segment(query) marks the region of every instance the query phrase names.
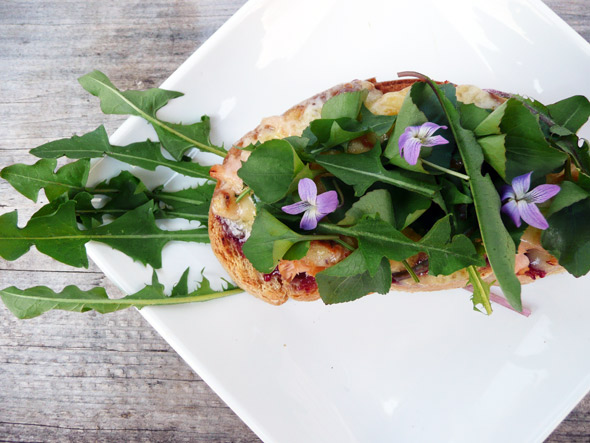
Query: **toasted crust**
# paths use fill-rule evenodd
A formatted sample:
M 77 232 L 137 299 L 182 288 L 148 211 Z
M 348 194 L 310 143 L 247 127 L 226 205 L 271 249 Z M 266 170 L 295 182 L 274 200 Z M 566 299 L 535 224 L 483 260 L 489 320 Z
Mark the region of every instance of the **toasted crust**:
M 234 229 L 241 233 L 249 228 L 241 226 L 241 216 L 225 210 L 230 207 L 235 208 L 235 195 L 241 191 L 242 183 L 235 173 L 241 164 L 249 154 L 233 147 L 221 166 L 212 168 L 212 176 L 218 180 L 209 214 L 209 235 L 214 253 L 234 281 L 242 288 L 251 294 L 273 305 L 280 305 L 290 298 L 301 301 L 313 301 L 319 298 L 317 287 L 306 290 L 285 280 L 279 273 L 265 274 L 259 273 L 242 254 L 241 245 L 243 240 L 232 234 Z M 322 105 L 330 98 L 340 93 L 362 89 L 369 89 L 369 96 L 367 101 L 376 107 L 378 113 L 392 113 L 390 108 L 381 106 L 379 100 L 387 93 L 402 93 L 417 80 L 399 80 L 380 82 L 371 79 L 367 81 L 355 81 L 340 85 L 320 93 L 287 110 L 283 115 L 264 119 L 261 124 L 241 138 L 234 146 L 243 147 L 258 141 L 262 142 L 272 138 L 280 138 L 299 134 L 314 118 L 318 118 Z M 469 280 L 465 269 L 446 276 L 421 275 L 419 284 L 408 278 L 392 282 L 392 290 L 410 292 L 433 291 L 465 287 Z M 533 230 L 524 235 L 529 239 L 522 243 L 519 249 L 520 255 L 534 249 L 539 250 L 553 260 L 551 266 L 545 266 L 544 271 L 547 275 L 565 271 L 540 245 L 540 237 Z M 521 272 L 516 275 L 523 285 L 535 280 L 539 275 Z M 488 266 L 478 269 L 483 278 L 490 282 L 495 280 L 491 268 Z M 485 97 L 489 104 L 503 99 L 490 95 Z M 231 182 L 224 173 L 224 168 L 230 169 Z M 228 230 L 228 224 L 232 224 L 232 228 Z M 397 262 L 392 262 L 393 270 Z M 228 219 L 223 216 L 230 214 Z

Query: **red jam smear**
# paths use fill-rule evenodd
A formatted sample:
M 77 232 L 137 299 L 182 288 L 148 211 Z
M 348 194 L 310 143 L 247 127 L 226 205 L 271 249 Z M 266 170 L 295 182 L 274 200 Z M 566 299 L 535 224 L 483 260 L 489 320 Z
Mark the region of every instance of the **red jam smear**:
M 299 291 L 303 291 L 309 293 L 313 292 L 317 290 L 317 283 L 315 278 L 305 273 L 298 273 L 291 282 L 291 284 L 295 289 Z
M 524 274 L 528 276 L 534 280 L 537 278 L 543 278 L 547 275 L 546 271 L 536 268 L 533 266 L 529 266 L 529 268 Z
M 263 278 L 265 282 L 269 282 L 273 277 L 277 278 L 279 281 L 280 282 L 282 281 L 282 277 L 278 269 L 278 267 L 275 267 L 275 268 L 271 273 L 263 274 Z

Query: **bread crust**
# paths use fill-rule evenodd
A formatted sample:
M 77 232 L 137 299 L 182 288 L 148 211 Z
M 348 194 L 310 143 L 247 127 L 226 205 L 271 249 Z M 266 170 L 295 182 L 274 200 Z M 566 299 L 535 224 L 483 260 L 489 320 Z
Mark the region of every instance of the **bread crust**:
M 273 305 L 280 305 L 290 298 L 301 301 L 313 301 L 320 297 L 316 285 L 301 285 L 288 282 L 276 271 L 270 274 L 263 274 L 257 271 L 242 253 L 241 246 L 248 232 L 239 226 L 228 226 L 236 223 L 232 220 L 224 217 L 219 213 L 225 213 L 221 208 L 229 208 L 235 205 L 235 196 L 240 192 L 242 183 L 235 173 L 249 154 L 245 151 L 232 147 L 221 166 L 214 166 L 211 174 L 217 181 L 209 214 L 209 235 L 213 251 L 232 279 L 242 288 L 251 294 Z M 288 110 L 282 116 L 266 118 L 254 129 L 242 137 L 234 146 L 243 147 L 258 141 L 265 141 L 270 138 L 285 137 L 291 135 L 301 135 L 299 129 L 307 126 L 314 117 L 313 112 L 318 109 L 330 98 L 340 93 L 364 89 L 368 89 L 369 93 L 382 94 L 401 92 L 418 80 L 397 80 L 380 82 L 370 79 L 366 81 L 355 81 L 336 86 L 313 96 Z M 461 270 L 447 276 L 421 275 L 419 284 L 408 278 L 397 280 L 392 278 L 392 290 L 410 292 L 434 291 L 466 287 L 469 282 L 467 271 Z M 544 268 L 542 276 L 562 272 L 563 268 L 557 264 L 557 260 L 544 251 L 540 245 L 540 235 L 531 227 L 525 235 L 528 239 L 519 246 L 519 255 L 523 255 L 530 249 L 538 249 L 552 259 L 552 266 Z M 529 272 L 516 273 L 522 284 L 530 283 L 542 275 Z M 478 269 L 484 280 L 492 283 L 495 279 L 490 266 Z M 284 131 L 285 122 L 296 123 Z M 228 183 L 227 174 L 231 175 L 235 183 Z

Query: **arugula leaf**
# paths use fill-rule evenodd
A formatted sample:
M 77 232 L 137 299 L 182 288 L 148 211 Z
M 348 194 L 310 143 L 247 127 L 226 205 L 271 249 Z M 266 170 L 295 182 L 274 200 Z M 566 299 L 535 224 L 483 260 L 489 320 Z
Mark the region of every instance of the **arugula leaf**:
M 590 116 L 590 102 L 585 96 L 576 95 L 547 106 L 547 109 L 555 123 L 567 129 L 572 133 L 576 133 L 588 120 Z
M 337 240 L 338 236 L 326 235 L 304 235 L 296 233 L 264 209 L 260 209 L 255 219 L 250 236 L 242 246 L 242 250 L 245 256 L 258 271 L 264 273 L 270 273 L 277 265 L 280 259 L 298 242 L 305 242 L 311 240 Z M 291 252 L 298 257 L 301 253 L 301 250 Z
M 43 159 L 32 165 L 17 164 L 6 167 L 0 171 L 0 176 L 9 182 L 15 189 L 26 197 L 36 202 L 40 189 L 45 189 L 45 194 L 50 201 L 55 199 L 65 193 L 72 191 L 80 191 L 84 190 L 88 176 L 90 165 L 89 160 L 83 159 L 76 162 L 64 165 L 56 172 L 57 161 L 52 159 Z
M 424 82 L 416 82 L 411 87 L 405 98 L 397 118 L 395 127 L 384 152 L 384 156 L 388 158 L 392 164 L 405 169 L 420 172 L 426 172 L 420 160 L 416 165 L 410 165 L 399 153 L 399 138 L 409 126 L 418 126 L 428 121 L 444 126 L 448 125 L 446 117 L 435 95 Z M 432 150 L 434 157 L 428 159 L 447 168 L 454 145 L 450 136 L 450 131 L 442 129 L 436 133 L 448 139 L 450 143 Z M 451 83 L 440 86 L 452 103 L 456 103 L 455 88 Z
M 420 179 L 409 171 L 393 170 L 386 170 L 380 162 L 381 148 L 377 143 L 373 149 L 361 154 L 318 155 L 315 161 L 345 183 L 354 186 L 356 196 L 362 196 L 370 186 L 377 182 L 382 182 L 432 198 L 440 187 L 429 181 L 430 177 L 422 175 Z
M 394 207 L 392 201 L 391 195 L 386 189 L 378 189 L 367 193 L 356 202 L 352 206 L 346 213 L 344 218 L 338 222 L 338 225 L 346 226 L 355 224 L 365 215 L 373 216 L 377 215 L 383 220 L 392 225 L 395 225 Z
M 211 199 L 215 185 L 207 183 L 195 188 L 190 188 L 174 192 L 165 192 L 161 190 L 154 190 L 149 194 L 151 198 L 158 202 L 163 203 L 156 213 L 156 216 L 168 218 L 183 218 L 189 220 L 198 220 L 202 225 L 207 225 L 209 209 Z
M 395 192 L 390 193 L 393 201 L 393 206 L 395 209 L 395 217 L 396 221 L 395 226 L 398 230 L 402 230 L 410 225 L 424 214 L 432 205 L 432 199 L 400 189 L 396 189 Z
M 17 210 L 0 216 L 0 256 L 9 261 L 15 260 L 27 252 L 33 244 L 38 251 L 66 264 L 77 267 L 88 267 L 88 262 L 84 246 L 87 241 L 79 236 L 80 232 L 76 225 L 74 210 L 74 202 L 66 202 L 54 212 L 47 215 L 32 218 L 23 229 L 19 229 L 17 225 L 18 219 Z
M 461 121 L 461 125 L 466 129 L 473 131 L 479 124 L 489 116 L 491 112 L 489 109 L 481 108 L 472 103 L 470 104 L 458 103 L 460 113 Z
M 238 175 L 252 190 L 259 199 L 266 203 L 273 203 L 285 197 L 290 191 L 295 180 L 302 178 L 298 174 L 304 170 L 304 165 L 293 148 L 286 140 L 274 139 L 263 143 L 252 152 L 247 160 L 238 171 Z M 304 175 L 312 176 L 307 168 Z
M 521 290 L 520 283 L 514 273 L 515 251 L 515 246 L 501 219 L 500 210 L 500 199 L 489 175 L 482 175 L 481 170 L 484 161 L 484 157 L 481 147 L 476 141 L 474 133 L 461 127 L 459 113 L 451 101 L 443 94 L 432 80 L 420 74 L 408 73 L 410 75 L 425 79 L 435 92 L 442 105 L 452 130 L 467 173 L 470 178 L 469 182 L 482 238 L 489 262 L 502 289 L 511 306 L 518 311 L 522 311 Z
M 584 275 L 590 270 L 590 235 L 585 218 L 590 216 L 590 191 L 578 185 L 584 182 L 584 174 L 579 173 L 580 180 L 579 184 L 564 180 L 560 185 L 560 191 L 554 198 L 546 214 L 549 225 L 548 229 L 543 232 L 541 239 L 543 247 L 558 259 L 559 264 L 565 268 L 568 272 L 577 277 Z
M 508 183 L 515 177 L 534 170 L 534 178 L 539 178 L 562 167 L 567 159 L 567 154 L 551 147 L 546 140 L 536 117 L 519 101 L 515 99 L 509 99 L 494 111 L 474 129 L 476 135 L 485 138 L 479 138 L 478 142 L 484 151 L 485 158 Z M 503 154 L 505 158 L 505 168 L 502 162 Z
M 590 192 L 584 189 L 573 182 L 569 181 L 563 181 L 560 185 L 560 192 L 554 197 L 548 210 L 545 216 L 550 216 L 555 213 L 582 200 L 586 199 L 590 197 Z
M 189 294 L 187 281 L 189 268 L 187 269 L 169 296 L 165 294 L 163 285 L 159 283 L 156 273 L 154 272 L 151 285 L 147 285 L 136 293 L 117 299 L 110 299 L 103 288 L 95 288 L 85 291 L 73 286 L 68 286 L 58 293 L 47 287 L 39 286 L 23 290 L 17 288 L 13 286 L 0 290 L 0 297 L 8 309 L 19 319 L 28 319 L 36 317 L 50 310 L 55 309 L 77 312 L 95 311 L 102 314 L 114 312 L 133 306 L 139 309 L 148 306 L 167 305 L 206 301 L 242 292 L 240 288 L 230 285 L 220 291 L 213 291 L 208 280 L 203 277 L 201 285 Z
M 577 167 L 581 169 L 585 173 L 590 173 L 590 144 L 585 139 L 580 145 L 580 140 L 576 135 L 572 134 L 570 135 L 562 136 L 552 141 L 552 144 L 566 153 L 570 155 Z
M 292 246 L 296 243 L 303 240 L 305 236 L 296 233 L 274 217 L 262 208 L 258 213 L 255 219 L 250 236 L 241 248 L 245 256 L 259 272 L 266 273 L 270 273 L 277 265 L 279 261 Z
M 380 219 L 364 218 L 357 224 L 351 227 L 342 227 L 334 225 L 319 224 L 320 231 L 323 232 L 354 237 L 358 239 L 360 249 L 365 259 L 368 270 L 372 276 L 377 272 L 382 258 L 385 257 L 391 260 L 401 261 L 420 252 L 425 252 L 429 255 L 430 267 L 430 274 L 435 275 L 447 275 L 471 265 L 484 266 L 485 262 L 477 253 L 474 246 L 468 238 L 460 234 L 450 239 L 450 215 L 438 220 L 429 232 L 419 242 L 415 242 L 407 237 L 388 223 Z
M 355 119 L 358 117 L 364 98 L 366 98 L 368 91 L 366 90 L 361 90 L 357 91 L 345 92 L 334 96 L 327 100 L 324 104 L 321 111 L 321 119 L 329 119 L 348 118 Z
M 307 128 L 303 132 L 303 137 L 309 140 L 306 150 L 307 154 L 317 154 L 332 148 L 336 146 L 345 144 L 350 141 L 362 136 L 369 132 L 369 128 L 356 120 L 346 117 L 336 119 L 319 119 L 313 120 Z
M 145 264 L 149 264 L 156 268 L 161 268 L 161 253 L 165 244 L 174 240 L 181 241 L 210 242 L 205 228 L 181 231 L 167 231 L 159 229 L 156 225 L 153 213 L 153 202 L 149 202 L 125 214 L 109 224 L 85 231 L 79 230 L 76 225 L 74 201 L 67 201 L 53 213 L 32 218 L 23 229 L 18 228 L 16 211 L 0 216 L 0 255 L 8 260 L 15 260 L 24 254 L 34 245 L 41 252 L 63 263 L 78 267 L 87 267 L 88 263 L 84 246 L 88 241 L 94 240 L 108 245 Z
M 176 160 L 180 160 L 185 151 L 192 147 L 224 157 L 228 153 L 222 148 L 213 146 L 209 139 L 210 123 L 208 117 L 202 117 L 201 122 L 188 125 L 182 125 L 161 121 L 156 116 L 156 112 L 174 98 L 181 97 L 183 93 L 155 88 L 144 91 L 120 91 L 111 83 L 107 76 L 96 70 L 79 78 L 80 84 L 89 92 L 100 99 L 101 109 L 105 114 L 112 114 L 135 115 L 143 118 L 152 124 L 163 146 Z
M 367 90 L 339 94 L 331 98 L 323 105 L 320 119 L 313 120 L 303 132 L 303 137 L 299 137 L 295 147 L 301 158 L 307 161 L 313 161 L 313 156 L 340 145 L 345 145 L 349 142 L 372 132 L 377 138 L 385 135 L 391 128 L 396 120 L 396 116 L 376 115 L 371 113 L 362 102 L 367 96 Z M 304 145 L 299 142 L 306 141 Z
M 325 304 L 331 304 L 352 301 L 362 297 L 372 292 L 377 292 L 383 294 L 389 292 L 391 285 L 391 271 L 389 261 L 383 257 L 377 270 L 372 277 L 367 268 L 365 260 L 361 252 L 357 250 L 339 263 L 316 274 L 316 280 L 321 298 Z
M 203 166 L 192 162 L 169 160 L 162 155 L 159 142 L 148 141 L 135 143 L 125 146 L 115 146 L 110 144 L 105 128 L 101 125 L 95 130 L 82 136 L 76 136 L 47 143 L 31 150 L 32 154 L 42 158 L 58 158 L 63 156 L 74 159 L 85 158 L 99 158 L 106 154 L 110 157 L 131 165 L 153 171 L 159 166 L 165 166 L 183 175 L 191 177 L 210 179 L 209 173 L 210 167 Z
M 470 283 L 473 288 L 473 294 L 471 299 L 473 304 L 473 309 L 481 313 L 479 306 L 482 305 L 489 316 L 492 312 L 490 300 L 490 290 L 491 284 L 484 282 L 474 266 L 469 266 L 467 269 Z
M 397 118 L 397 115 L 383 115 L 373 114 L 364 104 L 361 108 L 361 112 L 362 124 L 369 129 L 370 132 L 374 132 L 376 136 L 381 137 L 388 133 L 391 129 Z
M 441 179 L 442 188 L 441 193 L 445 201 L 448 205 L 467 204 L 474 203 L 471 197 L 461 192 L 454 183 L 446 179 Z
M 541 237 L 542 246 L 554 256 L 558 259 L 559 264 L 565 268 L 568 272 L 576 277 L 584 275 L 590 271 L 590 231 L 588 228 L 588 221 L 590 218 L 590 199 L 586 198 L 578 201 L 554 213 L 547 219 L 549 226 L 543 233 Z

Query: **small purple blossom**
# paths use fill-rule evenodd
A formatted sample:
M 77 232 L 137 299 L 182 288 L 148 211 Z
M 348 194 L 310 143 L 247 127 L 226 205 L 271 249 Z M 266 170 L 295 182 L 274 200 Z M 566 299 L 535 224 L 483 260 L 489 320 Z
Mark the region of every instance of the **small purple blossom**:
M 406 128 L 404 132 L 400 137 L 398 143 L 400 156 L 403 155 L 404 159 L 411 165 L 416 165 L 420 152 L 420 151 L 423 146 L 428 147 L 449 143 L 450 142 L 443 137 L 438 135 L 434 136 L 433 134 L 440 129 L 447 129 L 447 126 L 440 126 L 434 123 L 427 122 L 419 126 L 410 126 Z
M 529 191 L 532 172 L 516 177 L 512 181 L 512 186 L 506 185 L 502 187 L 501 194 L 501 201 L 507 200 L 502 207 L 501 211 L 507 214 L 513 221 L 518 228 L 521 224 L 521 218 L 529 225 L 543 230 L 548 228 L 548 223 L 535 204 L 539 203 L 543 203 L 557 194 L 560 190 L 559 185 L 546 184 L 540 185 Z
M 298 191 L 301 201 L 281 208 L 285 213 L 294 214 L 304 213 L 300 223 L 300 228 L 306 230 L 312 230 L 316 228 L 319 221 L 326 215 L 336 210 L 339 204 L 338 197 L 336 191 L 327 191 L 317 196 L 317 187 L 313 180 L 306 178 L 302 178 L 298 184 Z

